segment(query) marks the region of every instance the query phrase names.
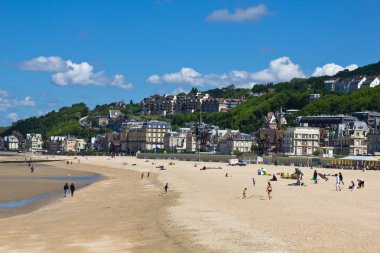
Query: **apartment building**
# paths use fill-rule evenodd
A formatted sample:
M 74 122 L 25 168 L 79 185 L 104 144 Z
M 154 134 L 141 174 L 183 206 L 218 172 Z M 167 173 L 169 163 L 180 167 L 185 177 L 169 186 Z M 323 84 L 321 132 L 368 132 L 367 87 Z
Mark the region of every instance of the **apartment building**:
M 315 151 L 319 149 L 320 145 L 319 146 L 320 134 L 319 128 L 301 127 L 291 127 L 286 130 L 283 136 L 282 145 L 283 150 L 286 155 L 294 155 L 298 156 L 305 155 L 312 155 Z
M 202 111 L 207 112 L 225 112 L 230 110 L 234 108 L 239 104 L 243 102 L 245 100 L 239 99 L 233 99 L 215 98 L 209 98 L 203 102 L 202 105 Z

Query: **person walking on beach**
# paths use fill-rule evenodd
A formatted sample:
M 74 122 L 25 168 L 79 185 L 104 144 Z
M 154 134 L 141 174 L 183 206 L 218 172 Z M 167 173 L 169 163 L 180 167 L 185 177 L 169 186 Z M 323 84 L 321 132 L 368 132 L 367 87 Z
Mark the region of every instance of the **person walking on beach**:
M 70 188 L 71 195 L 73 198 L 74 193 L 75 189 L 76 191 L 74 183 L 71 183 Z
M 150 174 L 150 172 L 147 172 L 147 178 L 149 178 Z
M 316 170 L 315 169 L 313 177 L 315 184 L 319 183 L 318 182 L 318 174 Z
M 255 180 L 253 176 L 252 181 L 254 188 L 255 186 Z
M 67 182 L 64 186 L 64 197 L 67 197 L 69 188 L 69 186 Z
M 245 199 L 246 198 L 246 194 L 247 188 L 244 188 L 243 192 L 243 196 L 242 199 Z
M 336 190 L 337 192 L 339 188 L 339 191 L 341 191 L 340 184 L 340 179 L 339 174 L 336 174 Z
M 144 176 L 144 171 L 141 175 L 141 180 L 143 180 Z
M 166 183 L 164 187 L 164 192 L 167 193 L 168 191 L 168 183 Z
M 267 187 L 266 192 L 267 190 L 269 200 L 273 199 L 272 198 L 271 194 L 272 190 L 272 187 L 270 182 L 269 181 Z
M 35 172 L 34 171 L 34 167 L 32 165 L 31 167 L 31 173 Z
M 343 178 L 343 176 L 341 172 L 339 172 L 339 176 L 340 182 L 343 186 L 344 185 Z

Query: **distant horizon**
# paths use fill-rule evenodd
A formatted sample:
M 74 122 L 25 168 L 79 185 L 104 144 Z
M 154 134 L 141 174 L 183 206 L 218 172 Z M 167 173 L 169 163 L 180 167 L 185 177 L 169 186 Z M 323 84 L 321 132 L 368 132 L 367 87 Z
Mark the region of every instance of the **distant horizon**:
M 0 45 L 2 51 L 0 61 L 0 126 L 9 126 L 17 120 L 42 115 L 65 106 L 83 102 L 90 108 L 120 100 L 137 102 L 153 94 L 172 94 L 189 91 L 193 87 L 203 90 L 224 87 L 233 84 L 237 87 L 250 87 L 258 83 L 276 83 L 290 80 L 297 77 L 306 78 L 313 76 L 332 75 L 345 69 L 352 70 L 358 67 L 378 62 L 380 35 L 372 32 L 371 37 L 357 36 L 360 30 L 376 31 L 378 22 L 377 17 L 380 1 L 370 0 L 364 3 L 351 0 L 342 4 L 338 1 L 224 1 L 124 1 L 73 1 L 22 1 L 2 0 L 0 4 L 0 25 L 3 36 Z

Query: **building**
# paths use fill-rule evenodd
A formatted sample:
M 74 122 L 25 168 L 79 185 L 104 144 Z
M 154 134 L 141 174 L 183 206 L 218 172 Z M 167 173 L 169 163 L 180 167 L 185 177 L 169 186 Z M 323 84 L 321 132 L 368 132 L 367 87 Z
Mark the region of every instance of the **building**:
M 309 96 L 309 100 L 312 101 L 319 99 L 321 95 L 319 94 L 310 94 Z
M 356 76 L 345 78 L 340 78 L 327 80 L 326 79 L 324 89 L 325 87 L 325 91 L 332 92 L 336 91 L 341 92 L 351 92 L 358 89 L 365 88 L 371 88 L 375 87 L 380 84 L 380 77 L 376 76 L 371 76 L 363 75 L 361 76 Z
M 140 105 L 141 105 L 141 114 L 146 115 L 153 115 L 170 116 L 177 113 L 181 113 L 185 114 L 192 113 L 201 108 L 203 101 L 209 98 L 209 94 L 195 93 L 189 93 L 185 95 L 180 95 L 176 96 L 165 94 L 163 96 L 157 95 L 150 96 L 149 98 L 144 98 Z
M 225 112 L 230 110 L 236 107 L 236 106 L 244 101 L 243 99 L 233 99 L 215 98 L 209 98 L 203 102 L 202 105 L 202 111 L 207 112 Z
M 107 125 L 109 121 L 109 120 L 108 116 L 100 115 L 98 116 L 97 117 L 98 121 L 98 125 L 101 127 L 103 127 L 107 126 Z
M 63 144 L 63 148 L 65 152 L 71 152 L 69 151 L 75 152 L 76 150 L 76 138 L 74 137 L 67 136 L 64 141 Z
M 291 127 L 286 130 L 284 134 L 282 142 L 283 142 L 282 146 L 283 150 L 286 155 L 307 156 L 312 155 L 315 151 L 319 150 L 320 146 L 319 144 L 320 136 L 319 128 L 303 127 Z
M 338 138 L 338 142 L 336 146 L 336 150 L 337 150 L 335 153 L 351 155 L 367 155 L 368 151 L 367 150 L 367 137 L 365 136 L 365 132 L 358 128 L 354 128 L 348 135 L 342 136 Z
M 219 152 L 225 154 L 233 154 L 234 151 L 237 150 L 241 152 L 250 152 L 253 144 L 253 138 L 251 135 L 239 132 L 235 133 L 231 132 L 232 131 L 227 131 L 227 132 L 222 138 L 219 143 Z
M 380 152 L 380 134 L 368 134 L 367 137 L 367 154 L 374 155 L 378 155 Z
M 335 153 L 349 155 L 365 155 L 368 153 L 367 148 L 367 134 L 369 133 L 369 129 L 366 123 L 362 121 L 354 121 L 356 122 L 351 122 L 345 125 L 341 124 L 339 127 L 340 129 L 339 134 L 334 144 L 335 149 Z
M 340 135 L 339 129 L 340 131 L 339 125 L 344 124 L 342 125 L 346 125 L 350 123 L 358 120 L 356 117 L 343 115 L 320 115 L 316 116 L 303 116 L 297 117 L 296 121 L 299 126 L 314 127 L 326 129 L 335 134 L 334 135 L 330 137 L 335 138 Z
M 26 135 L 25 145 L 25 149 L 28 151 L 41 151 L 43 148 L 43 142 L 41 134 L 36 134 L 32 133 Z
M 282 141 L 285 131 L 286 130 L 280 130 L 268 128 L 260 128 L 258 132 L 257 133 L 257 142 L 258 148 L 263 154 L 267 154 L 274 153 L 282 152 L 283 148 L 282 147 Z
M 10 151 L 15 151 L 19 150 L 20 145 L 19 144 L 19 140 L 15 135 L 11 135 L 9 136 L 5 136 L 4 139 L 5 148 Z
M 179 152 L 178 151 L 182 152 L 186 151 L 186 142 L 187 136 L 190 132 L 190 128 L 180 128 L 175 131 L 169 132 L 165 134 L 164 139 L 164 149 L 168 151 L 175 152 Z
M 64 148 L 64 146 L 63 144 L 66 137 L 64 136 L 51 136 L 45 141 L 44 146 L 44 148 L 48 150 L 48 152 L 55 153 L 62 152 Z
M 83 139 L 76 139 L 75 147 L 75 151 L 78 152 L 80 152 L 86 150 L 87 142 Z
M 358 120 L 366 122 L 368 126 L 370 129 L 370 133 L 375 134 L 376 134 L 380 133 L 380 114 L 379 112 L 369 111 L 365 111 L 361 112 L 355 112 L 351 115 L 357 118 Z
M 143 151 L 162 150 L 165 148 L 164 143 L 164 137 L 166 133 L 171 132 L 171 124 L 166 122 L 153 120 L 146 122 L 131 122 L 123 132 L 126 137 L 122 137 L 126 139 L 126 148 L 128 153 L 134 153 L 138 151 Z
M 328 92 L 335 92 L 336 90 L 336 80 L 332 79 L 328 80 L 325 80 L 324 82 L 325 86 L 324 84 L 324 90 Z
M 124 116 L 122 112 L 119 110 L 109 110 L 109 118 L 112 119 L 119 119 L 119 118 Z

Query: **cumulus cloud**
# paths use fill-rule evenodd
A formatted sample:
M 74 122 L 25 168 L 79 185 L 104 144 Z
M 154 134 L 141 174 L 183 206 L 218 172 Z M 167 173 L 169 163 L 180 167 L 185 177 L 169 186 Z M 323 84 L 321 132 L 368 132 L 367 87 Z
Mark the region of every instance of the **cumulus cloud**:
M 166 74 L 160 76 L 156 74 L 151 76 L 147 80 L 148 82 L 154 84 L 162 83 L 167 84 L 185 84 L 193 86 L 209 86 L 220 87 L 232 84 L 241 87 L 250 87 L 258 83 L 263 83 L 288 81 L 294 78 L 305 78 L 306 76 L 302 71 L 299 65 L 292 62 L 289 57 L 281 57 L 270 62 L 268 68 L 257 72 L 250 72 L 243 70 L 233 70 L 227 73 L 217 74 L 202 74 L 189 67 L 182 68 L 177 72 Z
M 117 74 L 119 75 L 114 75 L 113 79 L 111 83 L 111 87 L 112 86 L 125 89 L 129 89 L 133 87 L 133 84 L 125 81 L 125 79 L 123 75 Z
M 234 12 L 231 12 L 227 9 L 222 9 L 216 10 L 210 14 L 207 18 L 207 20 L 211 21 L 220 22 L 255 22 L 262 18 L 264 16 L 269 15 L 268 9 L 267 9 L 266 5 L 262 4 L 258 4 L 260 5 L 250 7 L 246 9 L 236 8 Z
M 341 71 L 346 70 L 346 69 L 350 71 L 354 70 L 358 68 L 358 65 L 354 64 L 349 65 L 345 67 L 343 67 L 334 63 L 328 63 L 321 67 L 317 67 L 314 71 L 312 75 L 313 76 L 317 77 L 320 76 L 332 76 Z
M 60 86 L 64 86 L 72 84 L 85 85 L 100 85 L 106 83 L 106 77 L 103 72 L 99 72 L 95 73 L 93 71 L 93 66 L 86 62 L 79 63 L 79 64 L 75 63 L 70 60 L 66 61 L 67 67 L 67 71 L 58 73 L 52 75 L 52 82 Z
M 16 121 L 18 118 L 18 114 L 16 113 L 10 113 L 6 116 L 9 118 L 13 121 Z
M 8 93 L 2 95 L 0 91 L 0 112 L 4 112 L 11 108 L 20 107 L 35 107 L 36 105 L 35 101 L 30 97 L 28 96 L 26 97 L 22 100 L 15 99 L 10 97 Z
M 56 72 L 51 76 L 51 81 L 55 84 L 62 86 L 74 85 L 87 86 L 91 85 L 100 86 L 110 86 L 125 89 L 129 89 L 133 87 L 132 83 L 126 82 L 123 75 L 117 74 L 112 77 L 106 75 L 104 71 L 95 72 L 93 66 L 87 62 L 76 63 L 70 60 L 66 61 L 59 57 L 55 56 L 46 57 L 42 56 L 23 62 L 19 64 L 20 69 L 24 70 Z
M 66 62 L 61 58 L 57 56 L 51 56 L 47 57 L 41 56 L 32 59 L 28 61 L 24 61 L 22 62 L 18 65 L 20 69 L 24 70 L 35 71 L 40 71 L 55 72 L 62 71 L 66 69 Z

